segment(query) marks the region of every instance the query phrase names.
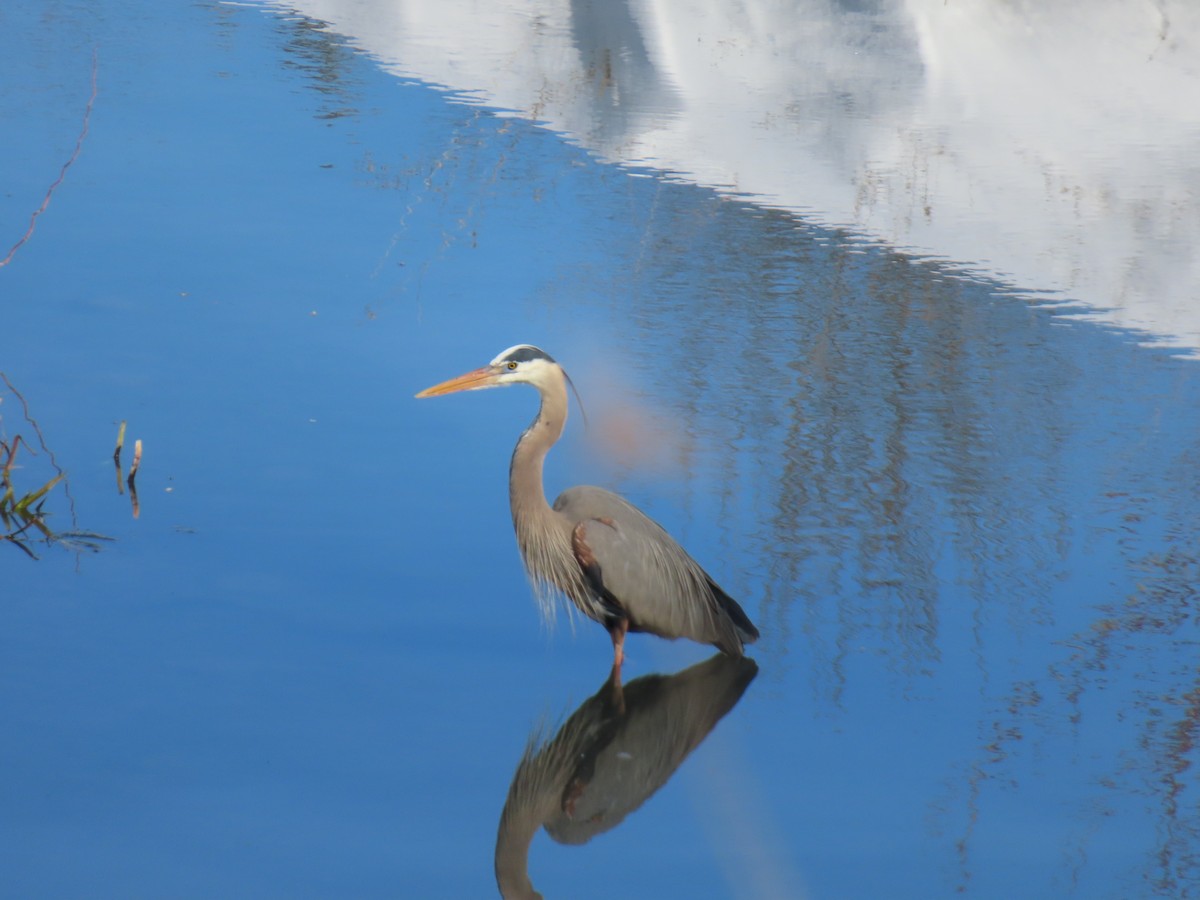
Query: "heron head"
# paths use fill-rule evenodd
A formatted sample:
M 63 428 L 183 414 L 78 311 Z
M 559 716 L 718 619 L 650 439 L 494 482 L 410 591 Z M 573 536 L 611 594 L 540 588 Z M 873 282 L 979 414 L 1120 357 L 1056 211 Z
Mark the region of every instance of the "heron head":
M 556 361 L 541 349 L 526 343 L 505 349 L 487 365 L 430 387 L 416 394 L 417 399 L 463 391 L 505 386 L 518 383 L 528 383 L 541 388 L 552 377 L 562 378 L 565 374 Z

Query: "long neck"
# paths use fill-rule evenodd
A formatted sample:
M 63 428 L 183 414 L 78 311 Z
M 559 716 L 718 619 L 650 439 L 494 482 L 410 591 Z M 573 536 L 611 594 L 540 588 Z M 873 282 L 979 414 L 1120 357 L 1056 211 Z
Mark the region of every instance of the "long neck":
M 550 510 L 543 487 L 543 462 L 550 448 L 557 442 L 564 430 L 568 406 L 565 379 L 559 372 L 546 385 L 538 385 L 541 396 L 541 405 L 537 416 L 518 441 L 510 464 L 510 502 L 514 523 L 521 519 L 544 517 Z
M 528 857 L 532 840 L 543 822 L 531 810 L 511 810 L 507 803 L 502 814 L 495 854 L 494 863 L 495 876 L 502 896 L 506 900 L 540 900 L 543 896 L 534 889 L 528 874 Z
M 572 731 L 567 724 L 551 742 L 540 746 L 540 737 L 532 736 L 512 781 L 501 815 L 494 861 L 497 882 L 504 900 L 541 900 L 542 895 L 535 890 L 529 878 L 528 859 L 531 844 L 537 832 L 545 823 L 558 815 L 562 798 L 583 745 L 578 731 Z M 570 721 L 579 720 L 578 712 Z

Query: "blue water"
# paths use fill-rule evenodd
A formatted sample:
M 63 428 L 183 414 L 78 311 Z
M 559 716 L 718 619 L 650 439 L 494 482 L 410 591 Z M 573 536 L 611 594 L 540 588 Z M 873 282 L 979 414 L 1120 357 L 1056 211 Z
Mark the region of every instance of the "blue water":
M 417 83 L 399 82 L 312 22 L 224 4 L 13 4 L 0 13 L 0 255 L 19 239 L 80 135 L 95 55 L 97 93 L 80 153 L 0 277 L 0 437 L 28 441 L 11 478 L 27 490 L 66 470 L 45 504 L 51 528 L 111 537 L 98 552 L 34 540 L 26 553 L 0 542 L 0 868 L 8 897 L 492 896 L 499 816 L 532 734 L 544 742 L 608 679 L 609 638 L 590 622 L 541 625 L 510 532 L 505 475 L 511 446 L 537 406 L 527 389 L 418 401 L 411 395 L 523 341 L 544 346 L 571 371 L 592 417 L 586 430 L 577 416 L 547 466 L 548 493 L 579 482 L 617 488 L 666 525 L 744 606 L 763 632 L 754 681 L 664 784 L 614 828 L 577 847 L 535 836 L 527 866 L 545 897 L 1178 897 L 1197 893 L 1197 514 L 1197 365 L 928 263 L 705 190 L 601 163 L 560 137 Z M 630 637 L 625 679 L 678 672 L 709 658 L 709 648 Z M 128 489 L 119 494 L 111 457 L 120 421 L 144 446 L 135 519 Z

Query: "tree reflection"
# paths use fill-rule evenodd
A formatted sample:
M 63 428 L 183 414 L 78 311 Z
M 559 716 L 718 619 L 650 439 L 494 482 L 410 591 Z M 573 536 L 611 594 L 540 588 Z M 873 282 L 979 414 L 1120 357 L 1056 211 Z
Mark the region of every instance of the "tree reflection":
M 1025 756 L 1034 745 L 1060 768 L 1047 770 L 1081 810 L 1048 820 L 1061 829 L 1062 867 L 1080 885 L 1120 864 L 1112 856 L 1088 851 L 1135 835 L 1153 846 L 1129 875 L 1169 897 L 1200 873 L 1194 791 L 1200 718 L 1193 631 L 1196 614 L 1197 435 L 1192 414 L 1200 384 L 1194 367 L 1127 344 L 1097 329 L 1067 328 L 1060 314 L 1008 298 L 999 286 L 768 210 L 749 215 L 734 202 L 699 203 L 667 185 L 659 186 L 622 270 L 634 273 L 611 292 L 633 298 L 620 323 L 628 370 L 643 372 L 694 451 L 678 468 L 702 497 L 719 488 L 719 508 L 692 510 L 695 519 L 716 524 L 736 568 L 752 574 L 731 590 L 764 599 L 756 614 L 766 637 L 761 649 L 785 671 L 793 666 L 837 715 L 862 715 L 847 699 L 852 688 L 903 698 L 918 715 L 968 685 L 974 701 L 962 714 L 976 736 L 973 750 L 947 761 L 949 801 L 930 797 L 934 840 L 950 821 L 960 889 L 990 876 L 979 870 L 998 828 L 1015 827 L 1000 795 L 1014 784 L 1034 794 Z
M 598 692 L 582 704 L 551 740 L 543 742 L 535 731 L 516 771 L 500 819 L 495 856 L 495 873 L 501 893 L 506 898 L 540 898 L 529 878 L 527 864 L 530 843 L 541 826 L 559 844 L 582 844 L 618 825 L 668 781 L 683 761 L 738 702 L 759 671 L 755 662 L 719 654 L 676 675 L 645 675 L 622 687 L 615 669 Z
M 1200 757 L 1200 673 L 1196 660 L 1195 624 L 1200 614 L 1200 554 L 1193 538 L 1191 547 L 1150 554 L 1142 560 L 1143 581 L 1134 595 L 1100 608 L 1101 615 L 1069 642 L 1070 656 L 1052 668 L 1073 728 L 1078 731 L 1087 719 L 1114 715 L 1109 704 L 1116 698 L 1115 716 L 1132 727 L 1137 740 L 1124 757 L 1098 774 L 1097 783 L 1109 800 L 1096 806 L 1102 810 L 1119 802 L 1119 793 L 1140 797 L 1144 813 L 1155 821 L 1153 850 L 1142 868 L 1141 881 L 1157 897 L 1187 896 L 1187 886 L 1200 883 L 1200 809 L 1195 800 L 1197 761 Z

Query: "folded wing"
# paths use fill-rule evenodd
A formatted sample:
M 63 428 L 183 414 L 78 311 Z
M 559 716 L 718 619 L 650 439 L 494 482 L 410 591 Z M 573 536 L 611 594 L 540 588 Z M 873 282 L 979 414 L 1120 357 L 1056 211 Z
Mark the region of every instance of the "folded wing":
M 626 616 L 631 629 L 670 638 L 682 637 L 713 644 L 731 655 L 742 656 L 744 643 L 753 642 L 759 634 L 737 602 L 727 595 L 663 528 L 618 495 L 596 487 L 576 487 L 562 493 L 553 507 L 572 524 L 572 546 L 590 587 L 605 607 Z

